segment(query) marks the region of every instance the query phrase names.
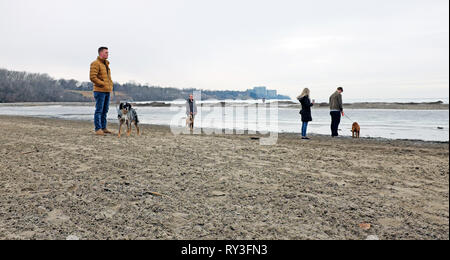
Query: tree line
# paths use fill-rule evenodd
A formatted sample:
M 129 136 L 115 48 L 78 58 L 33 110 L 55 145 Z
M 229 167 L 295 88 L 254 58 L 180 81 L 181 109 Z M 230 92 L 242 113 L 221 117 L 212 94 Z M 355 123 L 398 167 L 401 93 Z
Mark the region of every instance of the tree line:
M 92 91 L 93 87 L 92 82 L 81 82 L 71 79 L 72 80 L 61 79 L 57 80 L 45 74 L 11 71 L 4 69 L 0 69 L 0 103 L 27 102 L 88 102 L 92 101 L 92 96 L 88 95 L 83 95 L 83 92 Z M 178 99 L 186 99 L 188 95 L 198 90 L 193 88 L 185 89 L 169 88 L 165 88 L 157 86 L 150 86 L 133 83 L 128 83 L 122 84 L 118 83 L 114 83 L 114 92 L 120 93 L 121 97 L 125 96 L 130 101 L 172 101 Z M 228 99 L 254 99 L 248 91 L 220 91 L 202 90 L 202 99 L 217 99 L 221 100 Z

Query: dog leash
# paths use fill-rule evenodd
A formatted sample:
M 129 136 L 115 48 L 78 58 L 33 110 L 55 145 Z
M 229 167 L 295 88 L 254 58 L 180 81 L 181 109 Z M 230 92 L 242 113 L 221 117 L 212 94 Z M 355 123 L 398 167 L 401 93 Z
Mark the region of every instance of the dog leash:
M 344 114 L 346 118 L 347 118 L 351 121 L 354 122 L 356 121 L 354 121 L 346 114 Z

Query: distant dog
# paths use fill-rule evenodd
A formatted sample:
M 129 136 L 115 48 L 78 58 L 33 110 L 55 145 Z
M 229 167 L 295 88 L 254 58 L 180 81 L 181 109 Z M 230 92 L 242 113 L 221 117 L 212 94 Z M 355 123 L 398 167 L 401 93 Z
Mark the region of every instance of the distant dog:
M 138 116 L 136 110 L 132 108 L 131 104 L 127 103 L 120 103 L 118 114 L 118 118 L 120 123 L 118 137 L 120 138 L 121 137 L 121 133 L 122 125 L 125 124 L 127 125 L 127 136 L 130 136 L 132 128 L 132 124 L 134 124 L 136 128 L 137 132 L 137 135 L 140 136 L 140 132 L 139 125 L 138 127 L 139 121 Z
M 354 122 L 352 126 L 352 131 L 351 129 L 352 135 L 352 137 L 355 138 L 360 138 L 360 127 L 358 123 L 356 122 Z
M 189 115 L 186 119 L 186 127 L 187 127 L 191 130 L 193 130 L 194 122 L 194 117 L 193 115 Z

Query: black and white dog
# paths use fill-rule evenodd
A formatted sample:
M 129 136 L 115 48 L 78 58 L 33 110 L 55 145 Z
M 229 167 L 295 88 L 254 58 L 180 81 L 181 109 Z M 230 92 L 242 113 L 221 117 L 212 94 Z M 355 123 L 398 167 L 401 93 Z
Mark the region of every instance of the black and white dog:
M 120 103 L 119 109 L 118 112 L 118 118 L 120 123 L 118 136 L 120 139 L 121 135 L 121 132 L 122 126 L 125 122 L 127 126 L 127 136 L 130 136 L 132 128 L 132 126 L 133 122 L 137 130 L 137 135 L 140 136 L 140 130 L 138 125 L 139 121 L 138 116 L 136 110 L 132 108 L 131 104 L 127 103 Z

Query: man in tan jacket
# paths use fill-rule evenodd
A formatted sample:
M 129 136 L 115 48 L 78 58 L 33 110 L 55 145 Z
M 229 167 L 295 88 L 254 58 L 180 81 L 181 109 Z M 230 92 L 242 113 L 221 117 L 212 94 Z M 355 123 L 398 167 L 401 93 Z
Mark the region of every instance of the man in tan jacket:
M 90 68 L 90 79 L 94 86 L 93 88 L 95 101 L 96 101 L 96 106 L 94 118 L 95 132 L 98 135 L 102 136 L 106 134 L 113 134 L 107 128 L 107 116 L 109 109 L 110 95 L 113 90 L 113 82 L 111 78 L 111 71 L 109 67 L 109 61 L 107 60 L 109 56 L 109 52 L 107 47 L 100 47 L 98 51 L 99 55 L 97 59 L 91 63 Z

